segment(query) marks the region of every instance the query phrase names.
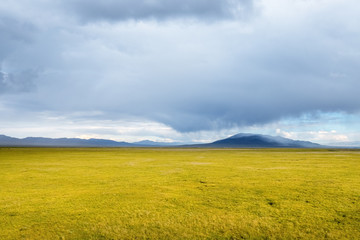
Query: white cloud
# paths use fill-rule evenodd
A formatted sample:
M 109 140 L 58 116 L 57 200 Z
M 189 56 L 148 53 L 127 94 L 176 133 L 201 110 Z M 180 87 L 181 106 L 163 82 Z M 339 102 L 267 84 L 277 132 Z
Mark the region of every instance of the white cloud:
M 297 132 L 289 132 L 281 131 L 280 130 L 279 135 L 288 138 L 295 139 L 308 140 L 321 143 L 340 142 L 344 142 L 349 141 L 349 137 L 344 134 L 339 134 L 333 131 L 317 131 Z

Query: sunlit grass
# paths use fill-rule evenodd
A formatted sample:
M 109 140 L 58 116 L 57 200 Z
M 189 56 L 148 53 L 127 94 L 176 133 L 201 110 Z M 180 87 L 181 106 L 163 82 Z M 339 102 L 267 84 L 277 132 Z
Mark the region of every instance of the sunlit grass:
M 159 239 L 360 239 L 360 151 L 333 150 L 235 149 L 222 150 L 218 149 L 82 149 L 0 148 L 0 239 L 140 239 L 144 238 Z

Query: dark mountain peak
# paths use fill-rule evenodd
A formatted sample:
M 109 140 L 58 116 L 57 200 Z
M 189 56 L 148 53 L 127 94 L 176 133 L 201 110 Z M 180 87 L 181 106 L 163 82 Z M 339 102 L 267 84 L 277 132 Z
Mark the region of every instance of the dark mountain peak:
M 232 136 L 228 137 L 229 138 L 234 138 L 232 139 L 246 137 L 257 135 L 261 135 L 259 134 L 245 133 L 239 133 L 237 134 L 236 134 Z
M 286 138 L 278 136 L 274 136 L 258 134 L 244 133 L 240 133 L 235 135 L 234 135 L 225 139 L 219 140 L 209 144 L 208 145 L 216 147 L 249 147 L 270 148 L 274 147 L 275 148 L 279 147 L 288 148 L 317 148 L 322 146 L 315 143 L 304 141 L 299 141 Z

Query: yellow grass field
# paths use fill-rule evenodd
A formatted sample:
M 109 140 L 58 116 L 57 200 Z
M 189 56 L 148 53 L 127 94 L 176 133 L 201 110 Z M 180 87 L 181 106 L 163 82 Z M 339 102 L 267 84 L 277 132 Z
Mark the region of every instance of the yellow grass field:
M 165 148 L 81 148 L 0 148 L 0 239 L 202 239 L 360 239 L 360 151 L 354 150 L 264 149 L 187 149 Z

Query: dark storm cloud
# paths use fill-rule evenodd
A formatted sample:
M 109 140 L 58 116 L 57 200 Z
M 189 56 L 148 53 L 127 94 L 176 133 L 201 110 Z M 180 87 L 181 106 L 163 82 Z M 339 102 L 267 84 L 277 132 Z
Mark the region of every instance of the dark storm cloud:
M 83 19 L 91 21 L 94 20 L 108 20 L 112 21 L 123 20 L 127 20 L 131 19 L 136 20 L 152 19 L 161 20 L 175 18 L 185 18 L 206 19 L 210 20 L 239 17 L 246 17 L 252 10 L 252 0 L 104 0 L 100 1 L 94 0 L 74 0 L 67 2 L 67 6 L 76 11 Z

